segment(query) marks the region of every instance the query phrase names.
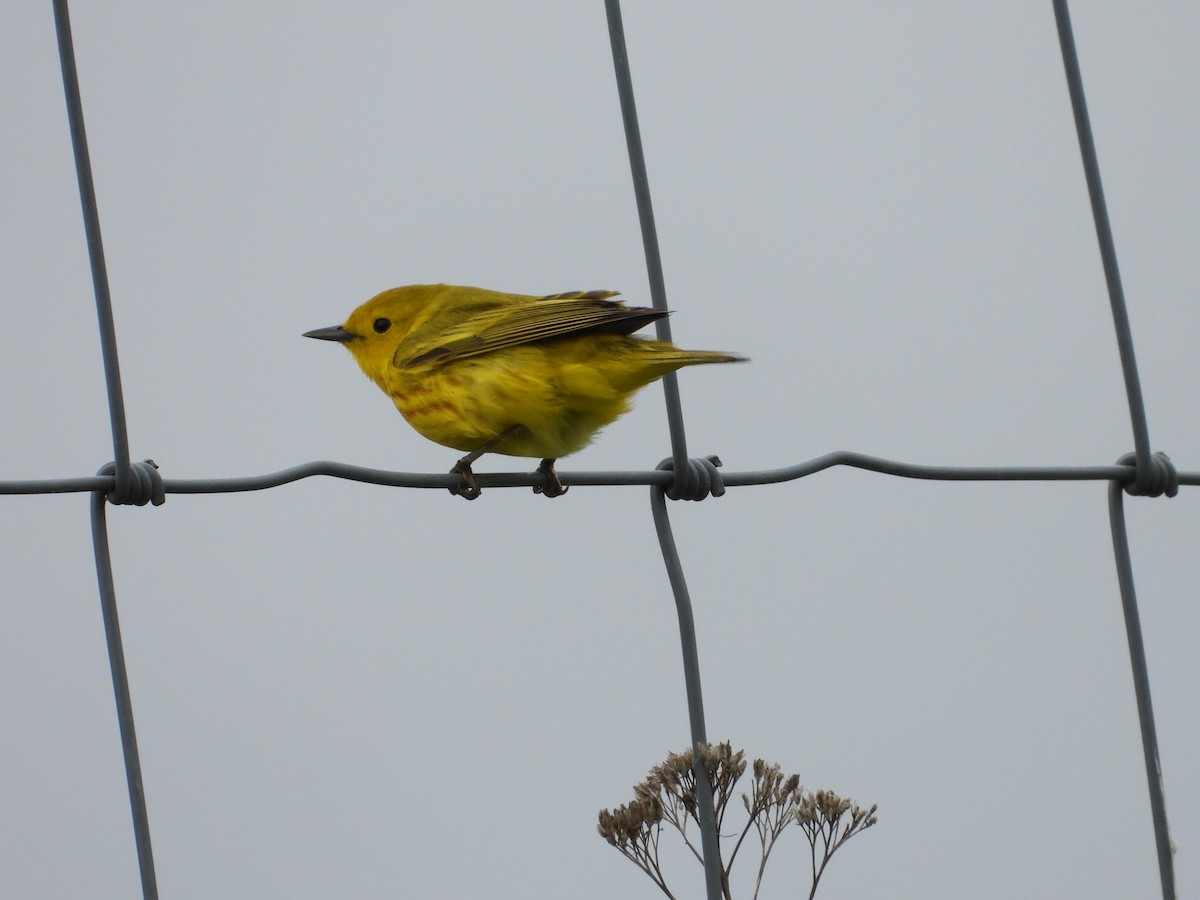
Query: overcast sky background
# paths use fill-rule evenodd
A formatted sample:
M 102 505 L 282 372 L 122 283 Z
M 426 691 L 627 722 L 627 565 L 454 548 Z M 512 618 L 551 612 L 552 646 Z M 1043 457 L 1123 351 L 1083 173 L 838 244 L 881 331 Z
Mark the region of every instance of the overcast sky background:
M 689 741 L 676 618 L 643 488 L 579 488 L 552 502 L 523 489 L 487 489 L 480 500 L 318 478 L 255 494 L 170 497 L 163 508 L 109 508 L 112 553 L 160 887 L 163 897 L 656 897 L 652 883 L 595 834 L 596 811 L 625 802 L 648 768 Z M 459 455 L 419 438 L 339 347 L 301 339 L 388 286 L 441 280 L 525 293 L 617 288 L 634 305 L 650 302 L 602 3 L 74 3 L 75 43 L 118 332 L 132 450 L 171 478 L 252 475 L 320 458 L 402 471 L 445 472 Z M 1049 2 L 1000 3 L 626 3 L 625 24 L 677 343 L 748 354 L 750 365 L 686 370 L 680 378 L 691 453 L 719 453 L 729 471 L 777 468 L 842 448 L 930 465 L 1106 465 L 1133 448 L 1118 357 Z M 780 486 L 731 489 L 724 498 L 669 506 L 695 605 L 709 734 L 867 804 L 878 803 L 880 823 L 835 856 L 819 897 L 1159 897 L 1157 863 L 1102 483 L 933 484 L 836 469 Z M 0 721 L 0 880 L 9 896 L 123 898 L 138 894 L 137 867 L 94 573 L 85 495 L 0 497 Z M 1152 443 L 1188 471 L 1200 469 L 1200 180 L 1197 176 L 1200 10 L 1196 3 L 1075 3 L 1076 34 L 1143 379 Z M 4 479 L 88 475 L 112 458 L 98 338 L 49 2 L 0 8 L 0 193 Z M 1126 501 L 1181 897 L 1200 890 L 1198 490 Z M 648 388 L 633 411 L 559 470 L 648 469 L 670 453 L 660 388 Z M 781 842 L 768 868 L 763 900 L 806 894 L 807 847 L 798 831 Z M 673 855 L 672 882 L 685 897 L 702 893 L 700 866 Z M 478 471 L 531 470 L 534 462 L 488 457 Z

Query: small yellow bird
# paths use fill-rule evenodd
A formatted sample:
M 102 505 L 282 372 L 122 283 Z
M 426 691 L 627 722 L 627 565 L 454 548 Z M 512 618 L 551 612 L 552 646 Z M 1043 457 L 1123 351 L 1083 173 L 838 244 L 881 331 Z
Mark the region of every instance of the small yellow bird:
M 486 452 L 542 459 L 538 468 L 547 482 L 533 490 L 554 498 L 567 490 L 553 469 L 556 459 L 582 449 L 606 426 L 629 409 L 631 396 L 637 389 L 685 365 L 739 361 L 744 358 L 729 353 L 681 350 L 669 343 L 628 336 L 669 312 L 657 309 L 625 307 L 612 291 L 572 292 L 539 297 L 503 293 L 472 287 L 439 284 L 404 286 L 385 291 L 355 309 L 343 325 L 309 331 L 303 336 L 345 344 L 365 374 L 387 394 L 413 429 L 434 442 L 468 453 L 451 470 L 463 483 L 451 492 L 473 500 L 481 493 L 470 466 Z

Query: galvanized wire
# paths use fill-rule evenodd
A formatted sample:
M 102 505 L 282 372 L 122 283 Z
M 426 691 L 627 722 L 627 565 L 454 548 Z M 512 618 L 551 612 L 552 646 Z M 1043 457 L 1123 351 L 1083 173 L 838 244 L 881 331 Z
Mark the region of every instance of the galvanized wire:
M 53 0 L 53 5 L 66 104 L 98 319 L 103 363 L 108 400 L 117 484 L 123 489 L 129 476 L 130 456 L 114 321 L 93 178 L 86 136 L 67 0 Z
M 652 516 L 676 606 L 684 668 L 686 697 L 689 713 L 694 781 L 708 900 L 722 900 L 723 865 L 719 847 L 712 785 L 704 752 L 707 741 L 698 652 L 693 611 L 681 561 L 678 554 L 666 509 L 665 491 L 656 486 L 650 492 Z
M 1173 467 L 1165 454 L 1152 454 L 1131 329 L 1085 96 L 1067 0 L 1053 0 L 1053 7 L 1086 181 L 1105 275 L 1125 383 L 1135 447 L 1134 462 L 1135 477 L 1129 491 L 1137 494 L 1174 496 L 1178 486 Z M 1163 900 L 1175 900 L 1176 889 L 1157 739 L 1152 710 L 1148 670 L 1145 657 L 1119 487 L 1115 483 L 1110 486 L 1110 520 L 1139 714 L 1139 722 L 1146 766 Z
M 1154 826 L 1163 900 L 1174 900 L 1176 893 L 1175 879 L 1156 729 L 1151 698 L 1147 660 L 1140 621 L 1123 507 L 1122 487 L 1114 481 L 1108 491 L 1111 532 L 1130 655 L 1148 785 L 1150 795 L 1152 820 Z
M 776 469 L 723 473 L 716 458 L 687 459 L 685 430 L 677 384 L 673 374 L 663 379 L 673 456 L 654 471 L 604 471 L 561 473 L 565 482 L 579 486 L 650 485 L 651 509 L 678 612 L 693 751 L 707 743 L 693 610 L 666 509 L 666 498 L 701 499 L 722 494 L 727 487 L 780 484 L 841 466 L 906 478 L 949 481 L 1107 481 L 1115 561 L 1126 624 L 1164 899 L 1174 900 L 1175 886 L 1160 762 L 1121 493 L 1174 496 L 1179 485 L 1200 485 L 1200 472 L 1177 472 L 1164 454 L 1152 452 L 1126 303 L 1104 197 L 1066 0 L 1052 0 L 1121 360 L 1136 451 L 1113 465 L 1079 466 L 968 467 L 913 464 L 842 450 Z M 66 0 L 53 0 L 62 72 L 98 318 L 115 458 L 95 476 L 0 481 L 0 494 L 92 492 L 91 514 L 98 581 L 144 898 L 158 897 L 129 684 L 125 667 L 105 521 L 105 502 L 161 505 L 167 494 L 221 493 L 266 490 L 318 475 L 393 487 L 443 489 L 457 485 L 459 476 L 381 470 L 328 461 L 310 462 L 273 473 L 229 478 L 162 478 L 153 462 L 130 463 L 115 330 Z M 606 0 L 610 39 L 652 298 L 656 308 L 667 309 L 663 274 L 620 9 L 619 0 Z M 721 898 L 721 870 L 707 770 L 695 752 L 708 897 Z M 478 474 L 481 487 L 527 487 L 543 483 L 538 472 Z M 659 338 L 670 340 L 669 324 L 665 318 L 657 323 Z
M 619 0 L 605 0 L 606 9 L 617 87 L 646 262 L 649 288 L 654 308 L 668 310 L 665 284 L 649 185 L 648 175 L 637 114 Z M 687 457 L 685 429 L 676 374 L 672 372 L 662 378 L 672 453 L 676 471 L 683 471 Z M 657 338 L 664 341 L 672 340 L 669 319 L 664 317 L 655 322 Z
M 101 472 L 112 475 L 112 492 L 93 492 L 91 505 L 94 556 L 123 756 L 144 900 L 157 900 L 158 892 L 131 698 L 118 619 L 104 509 L 109 499 L 125 503 L 140 486 L 157 481 L 136 475 L 131 466 L 114 321 L 92 172 L 88 150 L 67 0 L 54 0 L 53 6 L 66 104 L 94 290 L 115 460 Z M 157 504 L 162 502 L 160 489 L 152 488 Z
M 1084 171 L 1110 302 L 1125 384 L 1138 467 L 1145 470 L 1150 464 L 1151 449 L 1147 421 L 1134 350 L 1132 334 L 1116 253 L 1083 86 L 1080 66 L 1071 23 L 1067 0 L 1053 0 L 1056 24 Z
M 106 499 L 103 493 L 93 492 L 90 505 L 94 552 L 101 606 L 126 774 L 143 896 L 144 900 L 156 900 L 158 894 L 151 842 L 151 836 L 135 728 L 132 703 L 121 635 L 106 525 Z
M 836 451 L 794 464 L 773 469 L 721 472 L 725 487 L 763 486 L 800 480 L 832 468 L 845 467 L 916 480 L 986 482 L 1109 481 L 1131 488 L 1136 476 L 1133 467 L 1125 465 L 1066 466 L 953 466 L 916 464 L 849 451 Z M 249 492 L 275 488 L 313 477 L 326 477 L 390 487 L 445 490 L 460 483 L 459 476 L 437 473 L 420 473 L 378 469 L 331 461 L 313 461 L 278 471 L 249 476 L 227 477 L 162 478 L 164 494 L 200 494 Z M 672 472 L 658 469 L 610 471 L 597 470 L 560 471 L 563 480 L 574 486 L 650 486 L 667 490 L 675 480 Z M 115 490 L 115 481 L 111 474 L 48 479 L 0 480 L 0 494 L 52 494 Z M 543 475 L 532 472 L 475 473 L 481 487 L 494 488 L 530 487 L 543 483 Z M 1200 471 L 1178 472 L 1178 485 L 1200 486 Z

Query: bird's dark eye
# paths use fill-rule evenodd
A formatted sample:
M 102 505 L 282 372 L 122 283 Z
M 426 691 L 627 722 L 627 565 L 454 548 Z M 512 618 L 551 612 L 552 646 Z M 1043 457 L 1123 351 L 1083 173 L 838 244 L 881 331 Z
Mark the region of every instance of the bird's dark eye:
M 392 323 L 389 319 L 380 317 L 376 319 L 373 324 L 373 328 L 376 333 L 381 334 L 385 333 L 390 328 Z

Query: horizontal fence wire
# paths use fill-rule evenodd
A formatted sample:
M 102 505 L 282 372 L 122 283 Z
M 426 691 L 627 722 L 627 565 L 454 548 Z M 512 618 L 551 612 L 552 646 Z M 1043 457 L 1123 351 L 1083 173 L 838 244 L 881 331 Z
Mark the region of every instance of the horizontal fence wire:
M 1110 481 L 1121 485 L 1134 483 L 1136 469 L 1127 465 L 1065 466 L 956 466 L 916 464 L 849 451 L 838 451 L 775 469 L 721 472 L 725 487 L 764 486 L 799 480 L 833 468 L 844 467 L 915 480 L 977 482 Z M 449 490 L 462 482 L 459 475 L 394 471 L 330 461 L 314 461 L 269 473 L 249 476 L 193 478 L 162 478 L 162 486 L 166 494 L 207 494 L 249 492 L 269 489 L 320 476 L 390 487 Z M 0 480 L 0 495 L 76 493 L 96 491 L 107 493 L 116 489 L 112 474 L 60 478 L 21 480 Z M 649 486 L 667 489 L 675 478 L 671 471 L 659 470 L 559 471 L 562 480 L 572 486 Z M 498 488 L 530 487 L 544 483 L 543 476 L 533 471 L 475 473 L 481 487 Z M 1178 485 L 1200 486 L 1200 471 L 1178 471 Z
M 1135 449 L 1115 464 L 1088 466 L 953 466 L 910 463 L 841 450 L 772 470 L 718 472 L 719 459 L 688 460 L 681 402 L 673 373 L 663 379 L 673 456 L 654 470 L 561 472 L 562 480 L 574 486 L 650 486 L 652 514 L 677 607 L 693 750 L 706 743 L 693 611 L 670 526 L 665 499 L 701 499 L 722 494 L 726 488 L 783 484 L 841 466 L 902 478 L 943 481 L 1108 481 L 1109 512 L 1143 744 L 1163 897 L 1174 900 L 1175 884 L 1153 712 L 1121 494 L 1174 496 L 1180 485 L 1200 486 L 1200 472 L 1178 472 L 1162 453 L 1152 453 L 1129 319 L 1083 91 L 1082 79 L 1066 0 L 1052 1 L 1083 166 L 1105 274 L 1126 389 Z M 460 483 L 457 475 L 389 471 L 330 461 L 313 461 L 271 473 L 236 477 L 163 478 L 152 461 L 130 463 L 114 323 L 66 0 L 53 0 L 64 88 L 97 309 L 115 458 L 95 475 L 27 480 L 0 480 L 0 495 L 90 493 L 96 566 L 144 898 L 152 900 L 158 896 L 128 679 L 125 669 L 104 513 L 106 504 L 160 505 L 168 494 L 216 494 L 265 490 L 320 476 L 402 488 L 451 489 Z M 605 0 L 616 78 L 653 304 L 665 310 L 666 294 L 619 1 Z M 721 899 L 723 872 L 717 850 L 711 790 L 700 755 L 695 755 L 708 898 Z M 543 484 L 543 476 L 535 472 L 478 473 L 482 488 L 525 487 Z M 671 339 L 666 318 L 656 322 L 661 340 Z

